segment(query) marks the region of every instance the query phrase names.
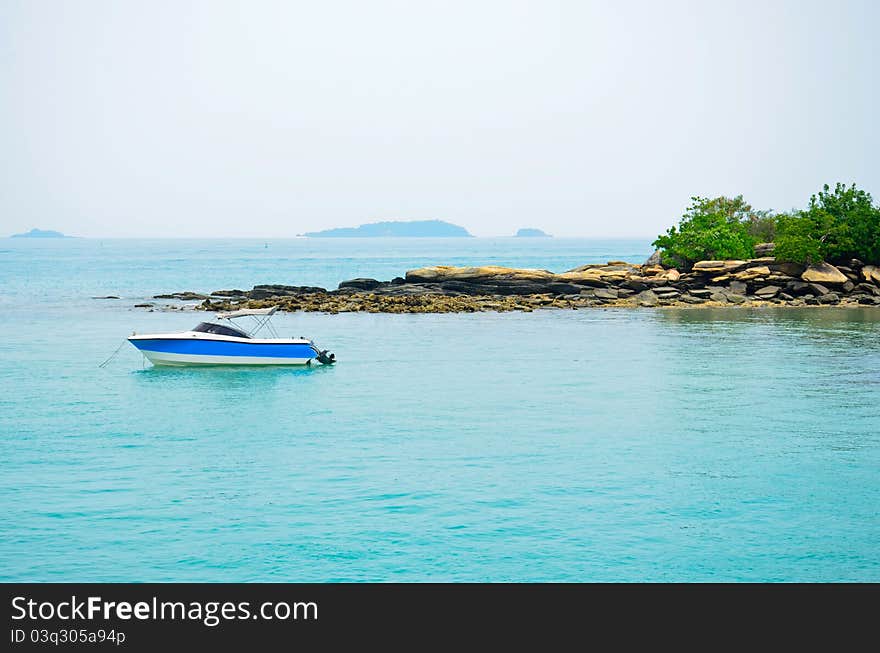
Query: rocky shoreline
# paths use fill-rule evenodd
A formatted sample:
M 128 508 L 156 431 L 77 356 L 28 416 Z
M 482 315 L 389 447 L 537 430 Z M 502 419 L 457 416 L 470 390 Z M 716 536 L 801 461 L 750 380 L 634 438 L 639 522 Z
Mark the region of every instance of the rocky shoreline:
M 582 266 L 560 274 L 542 270 L 495 267 L 428 267 L 408 271 L 405 276 L 386 281 L 362 278 L 341 282 L 336 290 L 307 286 L 259 285 L 249 290 L 221 290 L 206 294 L 188 292 L 157 295 L 153 299 L 172 299 L 202 302 L 191 307 L 205 312 L 278 306 L 279 310 L 313 312 L 428 313 L 532 311 L 539 309 L 574 309 L 600 307 L 791 306 L 880 306 L 880 268 L 854 260 L 847 266 L 834 266 L 824 263 L 808 267 L 765 257 L 748 260 L 700 261 L 687 273 L 659 265 L 654 257 L 643 265 L 617 261 Z M 154 308 L 153 304 L 143 302 L 139 307 Z

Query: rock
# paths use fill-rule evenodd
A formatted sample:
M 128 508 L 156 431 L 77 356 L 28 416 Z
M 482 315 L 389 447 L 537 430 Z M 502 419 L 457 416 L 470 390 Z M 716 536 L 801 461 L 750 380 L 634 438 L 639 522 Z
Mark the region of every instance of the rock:
M 728 295 L 723 292 L 716 292 L 710 295 L 710 300 L 721 303 L 728 303 Z
M 239 297 L 244 296 L 247 294 L 244 290 L 234 289 L 232 290 L 220 290 L 212 292 L 211 295 L 213 297 Z
M 338 286 L 340 288 L 354 288 L 362 290 L 371 290 L 383 285 L 380 281 L 370 278 L 356 278 L 351 280 L 340 282 Z
M 827 293 L 816 298 L 819 304 L 834 304 L 839 303 L 840 299 L 836 293 Z
M 136 308 L 151 308 L 155 305 L 152 303 L 140 303 L 133 306 Z
M 829 293 L 831 291 L 826 287 L 817 283 L 812 283 L 808 285 L 810 290 L 816 297 Z
M 410 283 L 438 283 L 443 281 L 460 280 L 466 280 L 472 282 L 511 281 L 552 281 L 556 275 L 546 270 L 509 268 L 497 266 L 465 267 L 443 266 L 434 266 L 406 271 L 405 280 Z
M 737 294 L 729 293 L 727 295 L 727 299 L 730 303 L 739 304 L 744 303 L 747 299 L 745 296 Z
M 646 290 L 636 294 L 636 300 L 640 306 L 649 307 L 653 307 L 659 305 L 659 297 L 651 290 Z
M 695 263 L 692 271 L 704 274 L 729 274 L 747 268 L 748 262 L 740 260 L 709 260 Z
M 767 256 L 773 253 L 775 247 L 775 243 L 769 242 L 771 243 L 760 243 L 755 246 L 755 251 L 756 255 L 760 257 Z
M 202 301 L 208 299 L 206 295 L 189 291 L 188 291 L 174 293 L 155 295 L 152 299 L 174 299 L 187 301 L 194 300 L 198 300 Z
M 106 296 L 98 296 L 92 297 L 92 299 L 109 300 L 117 300 L 121 298 L 118 296 L 108 295 Z M 164 297 L 162 298 L 166 298 L 168 297 Z
M 875 296 L 880 296 L 880 288 L 872 284 L 866 283 L 861 283 L 856 286 L 857 290 L 864 292 L 869 293 Z
M 686 303 L 693 304 L 701 304 L 706 302 L 708 300 L 705 298 L 697 297 L 690 294 L 685 294 L 680 297 L 681 301 Z
M 660 266 L 662 263 L 661 254 L 661 250 L 654 250 L 654 253 L 646 260 L 645 265 L 648 266 Z
M 834 266 L 823 262 L 808 267 L 800 277 L 805 281 L 823 284 L 840 285 L 847 281 L 847 277 Z
M 793 296 L 783 292 L 780 292 L 778 296 L 779 299 L 789 302 L 793 301 L 795 299 Z
M 632 290 L 636 292 L 641 292 L 648 289 L 650 287 L 645 283 L 636 279 L 628 279 L 621 284 L 621 287 L 626 288 Z
M 707 288 L 693 288 L 688 291 L 690 295 L 701 298 L 706 299 L 711 295 L 713 291 Z
M 810 290 L 810 284 L 802 281 L 792 281 L 786 284 L 786 289 L 790 294 L 795 295 L 802 295 L 807 294 Z
M 256 286 L 246 294 L 251 299 L 257 300 L 278 297 L 295 296 L 305 294 L 326 293 L 326 289 L 319 287 L 297 286 L 291 286 L 276 284 L 264 284 Z
M 747 286 L 745 282 L 739 281 L 731 281 L 728 287 L 731 293 L 744 295 L 747 290 Z
M 800 278 L 800 277 L 806 269 L 806 266 L 797 263 L 785 262 L 775 262 L 767 265 L 773 271 L 779 272 L 790 276 Z
M 866 265 L 861 268 L 861 273 L 863 277 L 866 282 L 871 282 L 880 284 L 880 267 L 872 265 Z
M 768 266 L 757 266 L 748 268 L 733 275 L 737 280 L 744 281 L 748 281 L 753 280 L 759 277 L 765 277 L 770 275 L 771 272 Z
M 777 286 L 770 285 L 756 290 L 754 294 L 758 297 L 762 299 L 769 299 L 777 296 L 781 290 L 781 288 Z
M 667 281 L 674 282 L 678 281 L 680 279 L 681 275 L 679 271 L 675 269 L 668 269 L 663 275 Z
M 647 276 L 652 276 L 663 275 L 667 270 L 661 266 L 657 265 L 658 266 L 643 266 L 641 270 L 642 275 Z
M 618 299 L 618 291 L 614 289 L 607 289 L 599 288 L 594 290 L 594 297 L 598 299 L 609 300 Z
M 582 286 L 570 283 L 556 282 L 545 285 L 546 290 L 556 294 L 577 294 L 582 290 Z M 609 291 L 610 292 L 614 292 L 616 298 L 616 290 Z M 603 289 L 597 289 L 597 291 Z
M 852 281 L 849 280 L 843 284 L 841 288 L 844 293 L 849 293 L 854 289 L 855 285 Z

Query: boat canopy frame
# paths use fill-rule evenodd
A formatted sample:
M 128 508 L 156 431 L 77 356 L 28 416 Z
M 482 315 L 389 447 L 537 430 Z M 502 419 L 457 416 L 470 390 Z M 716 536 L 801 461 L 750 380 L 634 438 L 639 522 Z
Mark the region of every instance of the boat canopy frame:
M 217 318 L 221 320 L 227 320 L 231 322 L 237 319 L 247 317 L 252 318 L 253 322 L 253 326 L 249 329 L 244 328 L 236 323 L 237 328 L 244 331 L 252 338 L 256 336 L 261 330 L 265 329 L 272 338 L 280 337 L 271 322 L 271 317 L 277 310 L 277 306 L 263 309 L 244 309 L 228 312 L 218 313 Z

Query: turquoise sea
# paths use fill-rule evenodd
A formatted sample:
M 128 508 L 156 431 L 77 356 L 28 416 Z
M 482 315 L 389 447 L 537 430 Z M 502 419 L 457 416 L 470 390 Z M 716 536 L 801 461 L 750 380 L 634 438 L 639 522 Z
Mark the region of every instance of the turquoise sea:
M 644 309 L 453 315 L 291 314 L 274 321 L 281 335 L 309 336 L 338 355 L 336 367 L 305 369 L 152 369 L 128 343 L 105 368 L 98 367 L 130 333 L 191 328 L 204 314 L 136 309 L 131 306 L 159 292 L 248 288 L 261 282 L 334 287 L 341 280 L 364 275 L 387 279 L 428 264 L 496 264 L 561 270 L 608 259 L 643 261 L 652 250 L 646 241 L 474 239 L 299 239 L 282 241 L 3 240 L 0 251 L 0 581 L 880 581 L 880 309 Z

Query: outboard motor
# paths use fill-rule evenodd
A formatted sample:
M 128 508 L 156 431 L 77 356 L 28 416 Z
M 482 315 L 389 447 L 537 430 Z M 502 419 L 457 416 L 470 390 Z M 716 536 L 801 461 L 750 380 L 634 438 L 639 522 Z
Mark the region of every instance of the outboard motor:
M 325 365 L 330 365 L 336 362 L 335 354 L 331 353 L 327 350 L 320 350 L 316 357 L 319 362 Z

